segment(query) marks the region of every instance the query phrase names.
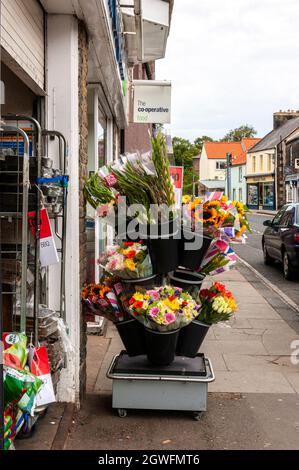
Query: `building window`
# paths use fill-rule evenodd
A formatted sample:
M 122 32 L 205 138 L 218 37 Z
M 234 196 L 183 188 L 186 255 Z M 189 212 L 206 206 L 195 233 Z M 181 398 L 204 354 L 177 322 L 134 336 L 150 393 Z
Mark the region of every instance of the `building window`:
M 248 184 L 247 187 L 247 204 L 253 206 L 258 206 L 258 188 L 259 188 L 258 184 Z
M 270 155 L 268 155 L 268 172 L 271 172 L 271 162 L 272 156 Z
M 263 183 L 263 205 L 265 206 L 274 207 L 274 183 L 270 182 L 272 183 Z
M 256 156 L 253 156 L 252 159 L 252 170 L 254 174 L 256 171 Z
M 239 188 L 239 201 L 243 202 L 242 199 L 242 188 Z
M 262 174 L 263 170 L 263 155 L 260 155 L 260 171 Z
M 226 164 L 225 161 L 216 161 L 216 170 L 222 170 L 226 168 Z
M 243 168 L 241 165 L 239 168 L 239 182 L 242 182 L 243 176 Z

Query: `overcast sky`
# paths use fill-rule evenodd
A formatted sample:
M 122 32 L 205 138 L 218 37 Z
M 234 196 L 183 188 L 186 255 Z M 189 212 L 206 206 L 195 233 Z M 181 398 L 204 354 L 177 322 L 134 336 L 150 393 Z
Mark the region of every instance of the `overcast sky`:
M 275 110 L 299 109 L 299 0 L 175 0 L 175 5 L 165 59 L 157 61 L 157 79 L 168 79 L 172 81 L 172 113 L 171 134 L 192 140 L 201 135 L 208 135 L 216 139 L 222 137 L 229 130 L 246 123 L 254 126 L 261 138 L 272 129 L 272 115 Z

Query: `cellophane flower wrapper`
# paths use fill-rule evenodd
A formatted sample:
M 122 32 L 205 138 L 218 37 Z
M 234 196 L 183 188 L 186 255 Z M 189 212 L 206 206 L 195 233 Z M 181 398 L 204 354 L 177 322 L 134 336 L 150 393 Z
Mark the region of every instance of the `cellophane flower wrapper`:
M 165 332 L 179 329 L 189 324 L 198 314 L 200 308 L 200 304 L 196 303 L 190 294 L 177 287 L 167 286 L 162 286 L 147 290 L 143 292 L 138 291 L 129 299 L 129 310 L 132 316 L 142 323 L 145 327 L 156 331 Z
M 211 325 L 219 322 L 223 322 L 229 320 L 232 315 L 236 312 L 237 308 L 237 304 L 231 292 L 227 290 L 223 284 L 216 281 L 209 289 L 202 289 L 199 294 L 199 297 L 202 304 L 202 307 L 199 312 L 197 319 L 202 322 L 208 325 Z
M 235 265 L 237 261 L 237 257 L 235 253 L 230 244 L 225 241 L 221 239 L 215 239 L 212 243 L 208 251 L 201 264 L 199 272 L 203 274 L 212 276 L 229 270 Z
M 88 309 L 92 314 L 104 317 L 111 321 L 118 321 L 118 319 L 122 317 L 121 309 L 119 305 L 118 306 L 118 301 L 115 295 L 112 291 L 112 288 L 102 284 L 90 284 L 83 288 L 81 294 L 82 300 Z
M 130 280 L 149 277 L 153 274 L 153 269 L 150 257 L 148 253 L 147 246 L 139 242 L 124 242 L 121 246 L 109 247 L 106 252 L 101 256 L 99 261 L 101 265 L 107 272 L 117 276 L 121 279 Z

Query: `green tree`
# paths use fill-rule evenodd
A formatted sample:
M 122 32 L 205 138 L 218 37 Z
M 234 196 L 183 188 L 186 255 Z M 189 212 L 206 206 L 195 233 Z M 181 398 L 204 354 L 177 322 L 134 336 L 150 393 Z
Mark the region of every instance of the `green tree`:
M 213 142 L 213 139 L 211 137 L 203 135 L 204 136 L 199 137 L 194 140 L 194 145 L 198 148 L 199 154 L 202 150 L 202 148 L 205 142 Z
M 254 127 L 247 124 L 246 124 L 234 129 L 230 130 L 221 140 L 222 141 L 227 141 L 231 142 L 235 141 L 239 141 L 243 138 L 250 138 L 254 137 L 257 133 L 257 132 Z

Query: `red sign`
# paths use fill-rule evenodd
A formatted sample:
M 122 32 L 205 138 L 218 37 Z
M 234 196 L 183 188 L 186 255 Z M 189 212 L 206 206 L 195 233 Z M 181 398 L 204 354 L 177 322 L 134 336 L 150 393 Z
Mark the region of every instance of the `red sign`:
M 174 184 L 175 190 L 176 205 L 180 208 L 182 201 L 183 179 L 183 167 L 181 166 L 170 166 L 170 174 Z

